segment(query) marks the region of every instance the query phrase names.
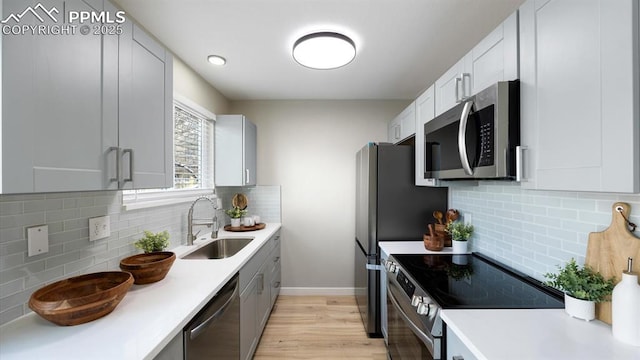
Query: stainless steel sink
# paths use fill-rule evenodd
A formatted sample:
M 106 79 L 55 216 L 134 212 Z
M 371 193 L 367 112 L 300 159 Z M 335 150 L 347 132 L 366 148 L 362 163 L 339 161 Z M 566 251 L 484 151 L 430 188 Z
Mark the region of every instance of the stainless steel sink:
M 183 259 L 221 259 L 233 256 L 249 244 L 254 238 L 220 238 L 184 256 Z

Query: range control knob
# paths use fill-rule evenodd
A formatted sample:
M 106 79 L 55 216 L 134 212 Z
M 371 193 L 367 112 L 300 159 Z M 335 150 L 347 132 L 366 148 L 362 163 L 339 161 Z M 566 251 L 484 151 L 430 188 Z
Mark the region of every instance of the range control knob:
M 430 312 L 430 304 L 425 302 L 421 302 L 418 306 L 416 310 L 417 314 L 420 315 L 428 316 Z
M 390 261 L 387 260 L 385 263 L 385 267 L 387 271 L 387 272 L 394 273 L 396 272 L 397 268 L 396 264 L 394 262 Z
M 423 302 L 423 298 L 422 296 L 414 295 L 412 297 L 411 304 L 413 307 L 417 307 Z

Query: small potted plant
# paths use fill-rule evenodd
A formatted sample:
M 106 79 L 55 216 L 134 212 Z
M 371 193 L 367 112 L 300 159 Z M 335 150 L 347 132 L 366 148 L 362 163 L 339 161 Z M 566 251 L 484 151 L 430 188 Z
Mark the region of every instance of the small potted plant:
M 556 274 L 550 272 L 543 275 L 550 280 L 545 282 L 545 284 L 565 292 L 565 310 L 570 316 L 588 321 L 595 319 L 595 303 L 607 301 L 613 290 L 614 284 L 614 278 L 605 279 L 601 274 L 587 266 L 579 267 L 576 263 L 573 258 L 563 267 L 558 266 L 559 272 Z
M 468 250 L 468 241 L 471 237 L 474 230 L 474 226 L 470 224 L 466 224 L 460 221 L 455 221 L 448 224 L 446 228 L 447 233 L 451 234 L 452 241 L 453 253 L 466 253 Z
M 134 246 L 144 251 L 144 253 L 127 257 L 120 261 L 120 268 L 124 271 L 129 272 L 133 275 L 135 284 L 146 284 L 156 282 L 162 280 L 167 274 L 176 258 L 175 252 L 164 251 L 169 245 L 169 233 L 166 231 L 155 233 L 145 230 L 142 238 L 134 242 Z
M 247 209 L 242 209 L 239 207 L 234 207 L 231 209 L 229 209 L 225 211 L 227 215 L 231 218 L 231 227 L 240 227 L 241 218 L 247 213 Z
M 149 253 L 153 252 L 162 251 L 169 246 L 169 233 L 166 231 L 155 233 L 145 230 L 144 233 L 144 237 L 133 243 L 135 247 L 144 251 L 144 253 Z

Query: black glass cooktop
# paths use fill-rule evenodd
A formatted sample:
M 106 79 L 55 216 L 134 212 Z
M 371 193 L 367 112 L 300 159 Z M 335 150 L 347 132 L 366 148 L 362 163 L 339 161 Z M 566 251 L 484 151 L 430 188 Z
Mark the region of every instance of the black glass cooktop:
M 449 254 L 427 255 L 392 255 L 403 270 L 426 292 L 443 308 L 469 308 L 496 309 L 500 308 L 515 309 L 548 308 L 564 308 L 564 304 L 560 293 L 542 285 L 536 280 L 524 276 L 503 265 L 496 263 L 482 255 L 475 253 L 471 255 L 453 255 Z

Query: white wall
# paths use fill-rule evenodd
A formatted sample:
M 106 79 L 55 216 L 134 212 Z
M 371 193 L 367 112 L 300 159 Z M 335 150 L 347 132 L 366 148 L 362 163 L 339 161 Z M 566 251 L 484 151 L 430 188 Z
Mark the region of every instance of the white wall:
M 199 75 L 182 61 L 181 59 L 174 55 L 173 67 L 174 77 L 174 92 L 185 97 L 210 111 L 215 114 L 224 114 L 228 112 L 229 104 L 228 99 L 208 83 Z
M 369 141 L 385 141 L 387 134 L 387 122 L 397 114 L 407 105 L 406 101 L 231 101 L 231 112 L 244 114 L 258 126 L 258 183 L 264 185 L 281 185 L 283 230 L 282 237 L 282 280 L 284 288 L 324 288 L 325 293 L 337 288 L 353 288 L 353 279 L 355 216 L 355 153 Z

